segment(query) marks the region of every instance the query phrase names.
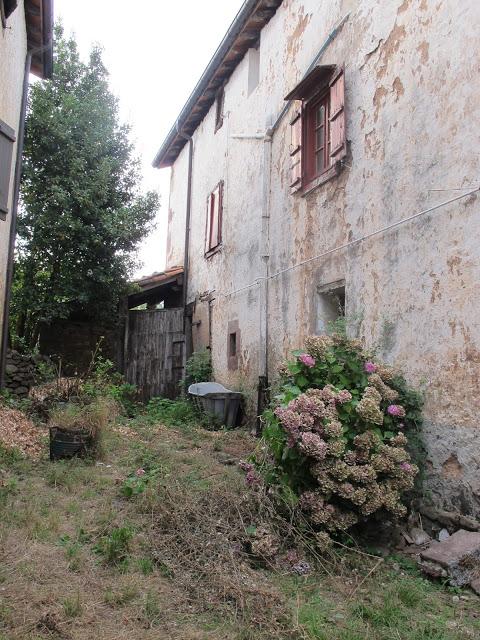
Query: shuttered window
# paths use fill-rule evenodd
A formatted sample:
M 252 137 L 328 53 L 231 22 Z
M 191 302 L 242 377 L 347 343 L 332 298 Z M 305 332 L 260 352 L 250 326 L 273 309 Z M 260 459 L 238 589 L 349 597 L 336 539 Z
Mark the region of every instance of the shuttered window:
M 210 194 L 207 199 L 206 233 L 206 237 L 205 252 L 206 256 L 211 255 L 220 245 L 222 241 L 222 228 L 223 206 L 223 180 L 217 186 Z
M 330 65 L 316 66 L 286 98 L 294 101 L 293 115 L 290 124 L 291 141 L 290 146 L 291 175 L 290 186 L 292 193 L 316 184 L 337 174 L 339 169 L 339 162 L 346 154 L 345 88 L 344 69 Z
M 0 219 L 5 219 L 8 213 L 8 207 L 12 168 L 13 150 L 15 139 L 15 135 L 14 130 L 0 120 Z

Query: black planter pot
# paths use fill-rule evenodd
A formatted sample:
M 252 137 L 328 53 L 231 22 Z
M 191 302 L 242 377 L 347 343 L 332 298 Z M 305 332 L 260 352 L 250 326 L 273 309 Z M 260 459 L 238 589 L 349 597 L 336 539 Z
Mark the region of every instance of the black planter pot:
M 91 450 L 93 445 L 92 438 L 89 432 L 80 430 L 76 431 L 60 429 L 61 428 L 53 427 L 49 429 L 50 435 L 50 460 L 66 459 L 74 457 L 86 457 Z

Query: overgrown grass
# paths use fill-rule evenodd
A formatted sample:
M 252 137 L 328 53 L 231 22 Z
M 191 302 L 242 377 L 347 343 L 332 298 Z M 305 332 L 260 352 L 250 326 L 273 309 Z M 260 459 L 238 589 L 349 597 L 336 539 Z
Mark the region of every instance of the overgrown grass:
M 232 464 L 223 464 L 224 458 L 242 458 L 255 443 L 243 432 L 207 432 L 197 428 L 189 413 L 160 402 L 162 419 L 123 419 L 111 432 L 104 465 L 95 465 L 88 461 L 32 462 L 0 450 L 0 463 L 5 472 L 0 477 L 0 539 L 3 555 L 0 577 L 0 636 L 12 640 L 36 640 L 47 637 L 69 637 L 75 640 L 130 638 L 134 640 L 152 640 L 160 636 L 180 640 L 366 640 L 469 640 L 480 637 L 477 597 L 459 589 L 460 600 L 440 584 L 425 580 L 410 560 L 397 556 L 381 561 L 353 550 L 339 550 L 320 560 L 310 575 L 299 577 L 292 575 L 287 564 L 259 560 L 248 548 L 248 534 L 270 518 L 246 497 L 242 476 Z M 140 491 L 125 492 L 123 487 L 138 480 L 143 483 Z

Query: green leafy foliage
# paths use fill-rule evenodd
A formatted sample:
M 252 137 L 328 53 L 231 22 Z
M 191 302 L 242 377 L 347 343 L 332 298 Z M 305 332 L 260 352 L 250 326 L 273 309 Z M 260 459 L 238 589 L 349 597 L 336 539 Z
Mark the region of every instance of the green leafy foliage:
M 56 25 L 53 80 L 31 84 L 27 116 L 22 187 L 22 205 L 18 222 L 18 242 L 12 310 L 12 332 L 19 343 L 34 346 L 37 341 L 40 324 L 74 316 L 108 321 L 116 312 L 119 297 L 126 292 L 129 277 L 135 264 L 133 255 L 140 242 L 149 233 L 158 205 L 158 196 L 155 192 L 140 193 L 140 165 L 129 138 L 129 127 L 119 122 L 118 101 L 110 91 L 100 47 L 94 45 L 87 63 L 81 61 L 74 37 L 65 38 L 61 26 Z
M 127 498 L 132 498 L 141 494 L 146 490 L 148 485 L 155 479 L 164 474 L 164 467 L 155 463 L 150 463 L 146 461 L 143 466 L 132 473 L 127 477 L 121 486 L 120 491 L 121 495 Z
M 195 383 L 211 381 L 213 373 L 210 350 L 204 349 L 193 353 L 191 357 L 187 360 L 185 370 L 185 388 L 188 389 L 188 386 Z
M 198 418 L 194 408 L 191 403 L 184 399 L 172 400 L 165 398 L 157 397 L 150 400 L 147 405 L 146 410 L 148 418 L 154 422 L 160 422 L 168 426 L 192 426 L 198 423 Z
M 409 388 L 399 372 L 377 361 L 372 354 L 365 351 L 360 342 L 339 333 L 331 336 L 309 337 L 305 343 L 305 349 L 292 352 L 294 358 L 283 367 L 282 380 L 272 406 L 263 416 L 262 444 L 252 460 L 253 464 L 244 463 L 248 483 L 255 486 L 263 482 L 281 498 L 280 504 L 299 509 L 317 531 L 339 534 L 357 523 L 386 511 L 395 517 L 405 516 L 406 510 L 401 497 L 413 488 L 418 469 L 411 461 L 406 433 L 414 440 L 418 435 L 422 420 L 420 395 Z
M 133 530 L 129 527 L 115 527 L 107 536 L 102 536 L 94 548 L 95 552 L 103 556 L 104 560 L 109 564 L 118 565 L 124 563 L 128 557 L 130 547 L 130 543 L 133 536 Z

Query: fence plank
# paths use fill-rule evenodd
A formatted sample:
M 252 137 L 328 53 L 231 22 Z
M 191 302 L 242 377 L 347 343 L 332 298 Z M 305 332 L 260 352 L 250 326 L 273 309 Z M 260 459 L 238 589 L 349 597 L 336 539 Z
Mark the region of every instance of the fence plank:
M 185 339 L 183 332 L 183 308 L 177 308 L 172 309 L 129 311 L 128 320 L 128 327 L 125 374 L 128 383 L 136 385 L 144 401 L 156 396 L 171 398 L 177 397 L 179 393 L 179 382 L 183 375 L 183 356 Z

